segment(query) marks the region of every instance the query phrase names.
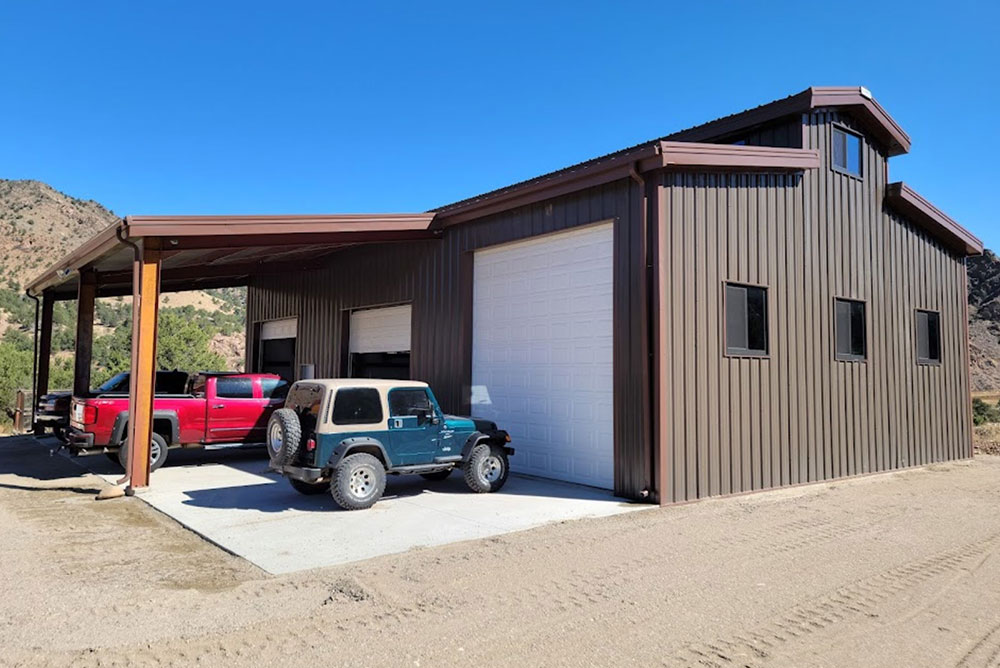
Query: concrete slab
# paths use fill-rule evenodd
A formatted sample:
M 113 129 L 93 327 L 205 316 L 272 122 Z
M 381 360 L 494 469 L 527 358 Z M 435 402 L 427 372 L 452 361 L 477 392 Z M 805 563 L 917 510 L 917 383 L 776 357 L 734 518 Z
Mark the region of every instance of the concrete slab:
M 153 474 L 152 486 L 138 497 L 212 542 L 274 574 L 347 563 L 413 549 L 487 537 L 572 519 L 607 516 L 651 507 L 614 497 L 609 491 L 513 474 L 501 493 L 483 495 L 470 493 L 458 473 L 443 482 L 428 482 L 416 476 L 390 476 L 384 498 L 370 510 L 354 512 L 340 510 L 328 495 L 304 496 L 293 490 L 286 480 L 268 470 L 261 451 L 192 451 L 171 451 L 167 465 Z M 120 469 L 101 455 L 76 460 L 113 484 L 121 475 Z

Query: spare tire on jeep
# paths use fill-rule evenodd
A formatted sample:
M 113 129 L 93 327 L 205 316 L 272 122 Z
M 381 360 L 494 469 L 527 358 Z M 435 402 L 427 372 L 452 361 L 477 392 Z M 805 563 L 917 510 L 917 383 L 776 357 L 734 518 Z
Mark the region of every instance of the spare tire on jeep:
M 281 466 L 292 462 L 301 447 L 302 435 L 302 427 L 298 416 L 294 410 L 286 408 L 275 410 L 269 421 L 267 431 L 267 448 L 271 461 L 274 465 Z

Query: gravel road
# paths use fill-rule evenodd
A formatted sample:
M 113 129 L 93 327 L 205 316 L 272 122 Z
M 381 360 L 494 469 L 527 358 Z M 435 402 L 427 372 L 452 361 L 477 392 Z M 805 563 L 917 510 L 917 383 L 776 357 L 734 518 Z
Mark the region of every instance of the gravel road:
M 658 666 L 996 666 L 1000 655 L 1000 458 L 987 456 L 910 471 L 556 525 L 485 540 L 419 550 L 346 566 L 273 577 L 205 542 L 136 499 L 92 500 L 103 482 L 25 438 L 0 438 L 0 666 L 228 665 L 263 666 Z

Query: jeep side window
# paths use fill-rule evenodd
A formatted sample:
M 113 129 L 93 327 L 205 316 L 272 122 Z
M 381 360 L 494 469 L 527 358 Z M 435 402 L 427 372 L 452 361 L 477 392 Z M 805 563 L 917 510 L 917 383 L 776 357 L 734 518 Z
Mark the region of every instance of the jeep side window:
M 433 415 L 433 408 L 426 391 L 421 388 L 408 389 L 393 389 L 389 395 L 389 405 L 391 416 L 396 417 L 417 416 L 419 424 L 425 424 Z
M 369 424 L 380 423 L 383 419 L 381 402 L 378 390 L 370 388 L 346 388 L 337 391 L 332 411 L 332 421 L 339 425 Z

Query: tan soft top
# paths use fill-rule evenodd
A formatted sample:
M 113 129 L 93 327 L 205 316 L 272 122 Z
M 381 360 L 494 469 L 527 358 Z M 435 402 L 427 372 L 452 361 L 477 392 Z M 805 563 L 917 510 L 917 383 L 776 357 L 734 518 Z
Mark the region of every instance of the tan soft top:
M 334 379 L 319 379 L 301 380 L 296 384 L 309 384 L 318 385 L 330 390 L 334 390 L 347 387 L 369 387 L 384 391 L 394 388 L 407 387 L 415 387 L 424 388 L 428 387 L 427 383 L 420 381 L 405 380 L 383 379 L 349 378 L 336 378 Z

